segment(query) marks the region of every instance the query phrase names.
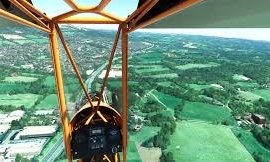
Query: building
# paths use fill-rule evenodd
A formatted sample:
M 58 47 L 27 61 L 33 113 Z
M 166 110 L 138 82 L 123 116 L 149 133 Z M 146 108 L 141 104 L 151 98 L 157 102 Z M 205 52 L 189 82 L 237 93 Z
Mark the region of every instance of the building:
M 10 129 L 11 125 L 7 124 L 0 124 L 0 137 L 3 133 L 4 134 Z
M 3 122 L 8 116 L 8 114 L 0 114 L 0 124 L 5 124 Z
M 119 70 L 112 69 L 109 74 L 109 78 L 121 78 L 122 76 L 122 72 L 123 71 Z M 106 71 L 107 70 L 103 70 L 101 74 L 99 76 L 100 79 L 103 79 L 105 77 Z
M 259 114 L 252 114 L 252 118 L 255 123 L 258 124 L 265 124 L 266 122 L 266 118 L 263 116 Z
M 47 137 L 51 137 L 54 136 L 57 130 L 58 126 L 57 125 L 53 125 L 51 126 L 32 126 L 24 127 L 22 131 L 19 132 L 15 138 L 15 140 L 21 140 L 19 139 L 23 140 L 33 138 Z
M 19 121 L 23 116 L 25 112 L 21 110 L 17 110 L 13 111 L 9 114 L 0 114 L 0 124 L 11 124 L 13 120 L 14 121 Z
M 35 113 L 35 115 L 53 115 L 54 113 L 54 109 L 50 110 L 37 110 Z
M 40 139 L 24 140 L 20 140 L 17 142 L 16 142 L 9 144 L 2 145 L 2 150 L 5 150 L 4 156 L 5 154 L 5 159 L 7 159 L 11 161 L 15 159 L 16 155 L 19 154 L 26 158 L 30 159 L 31 158 L 40 154 L 47 140 L 46 138 L 38 138 Z

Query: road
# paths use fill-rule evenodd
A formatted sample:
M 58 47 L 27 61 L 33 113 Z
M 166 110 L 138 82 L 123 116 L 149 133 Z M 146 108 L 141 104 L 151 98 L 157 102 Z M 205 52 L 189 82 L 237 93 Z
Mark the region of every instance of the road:
M 55 160 L 64 150 L 64 145 L 62 136 L 59 136 L 59 137 L 52 147 L 51 148 L 47 153 L 41 160 L 41 162 L 51 162 L 55 161 Z
M 20 131 L 18 130 L 13 130 L 7 135 L 9 136 L 6 136 L 5 140 L 1 143 L 4 144 L 10 143 L 9 142 L 11 137 L 14 135 L 18 132 Z

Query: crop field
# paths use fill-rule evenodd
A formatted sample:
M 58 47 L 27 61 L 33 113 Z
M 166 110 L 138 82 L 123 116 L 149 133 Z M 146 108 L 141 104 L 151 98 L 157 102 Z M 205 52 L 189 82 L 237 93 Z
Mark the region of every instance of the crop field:
M 39 79 L 35 77 L 21 76 L 17 76 L 13 77 L 5 77 L 4 81 L 7 82 L 13 82 L 11 83 L 18 82 L 33 82 L 38 80 Z
M 240 129 L 234 128 L 232 130 L 236 136 L 237 136 L 239 140 L 245 147 L 250 153 L 257 153 L 261 155 L 264 159 L 266 161 L 270 161 L 270 150 L 267 149 L 260 144 L 255 138 L 252 134 L 251 132 Z
M 137 65 L 139 66 L 135 66 L 135 72 L 139 74 L 145 74 L 155 72 L 167 72 L 171 69 L 161 66 L 163 65 Z
M 173 83 L 171 82 L 158 82 L 157 84 L 164 87 L 168 87 L 173 85 Z
M 72 86 L 79 85 L 79 84 L 76 77 L 67 77 L 63 79 L 64 85 L 65 87 L 70 86 L 71 86 L 72 89 Z M 45 79 L 44 83 L 46 83 L 44 84 L 50 87 L 55 87 L 55 80 L 54 76 L 47 76 Z
M 259 89 L 252 92 L 257 95 L 258 95 L 264 99 L 270 101 L 270 89 Z
M 155 68 L 160 69 L 165 68 L 161 65 L 149 65 L 145 64 L 147 65 L 135 65 L 134 68 L 137 69 L 150 69 Z
M 260 86 L 256 83 L 248 82 L 238 82 L 234 85 L 237 85 L 243 88 L 250 89 L 259 87 Z
M 199 90 L 197 91 L 211 87 L 211 85 L 207 85 L 193 84 L 189 84 L 189 87 L 195 90 Z
M 113 88 L 117 88 L 121 87 L 121 80 L 109 80 L 108 83 L 109 86 Z M 139 83 L 135 81 L 128 81 L 128 85 L 130 86 L 134 85 L 138 85 Z
M 255 162 L 251 155 L 239 141 L 228 127 L 215 125 L 210 124 L 196 121 L 197 122 L 187 121 L 182 121 L 177 123 L 176 129 L 175 133 L 171 137 L 171 144 L 168 146 L 167 151 L 171 151 L 176 162 L 229 162 Z
M 229 110 L 226 108 L 209 104 L 196 102 L 186 102 L 184 107 L 181 113 L 181 117 L 184 119 L 195 119 L 202 120 L 207 122 L 216 123 L 221 123 L 222 121 L 226 121 L 230 123 L 231 124 L 235 124 L 235 121 L 232 116 Z
M 48 86 L 55 86 L 55 80 L 54 76 L 49 76 L 45 78 L 45 84 Z
M 149 60 L 151 61 L 140 59 L 139 62 L 139 64 L 143 64 L 152 65 L 160 64 L 162 62 L 161 59 L 155 60 Z
M 167 74 L 161 74 L 153 75 L 149 75 L 146 77 L 159 78 L 176 78 L 179 76 L 175 73 L 165 73 Z
M 49 95 L 36 106 L 36 109 L 52 109 L 57 108 L 58 104 L 58 99 L 56 94 L 51 94 Z M 70 94 L 66 94 L 66 99 L 68 100 L 70 96 Z
M 248 101 L 255 101 L 261 98 L 264 98 L 262 97 L 261 96 L 256 94 L 252 92 L 244 91 L 239 91 L 239 96 L 240 96 Z
M 153 94 L 154 96 L 155 97 L 161 102 L 165 105 L 172 110 L 174 110 L 174 108 L 177 104 L 181 102 L 181 99 L 175 97 L 167 94 L 161 93 L 163 92 L 159 92 L 155 90 L 151 92 L 152 96 Z
M 181 70 L 185 70 L 197 68 L 205 68 L 218 66 L 219 64 L 214 63 L 204 64 L 190 64 L 192 63 L 184 65 L 176 66 L 177 69 Z
M 36 109 L 53 109 L 57 107 L 58 105 L 58 101 L 57 96 L 56 94 L 53 94 L 49 95 L 36 106 Z
M 41 96 L 40 95 L 32 94 L 20 94 L 12 95 L 4 94 L 0 94 L 0 105 L 10 105 L 18 107 L 23 105 L 28 109 L 32 107 L 35 103 Z
M 165 56 L 166 55 L 164 55 L 161 53 L 156 53 L 152 52 L 150 53 L 149 53 L 137 56 L 136 58 L 141 66 L 141 64 L 144 64 L 149 65 L 153 65 L 160 64 Z
M 161 68 L 157 69 L 153 68 L 154 69 L 136 69 L 135 72 L 142 75 L 149 73 L 158 72 L 167 72 L 171 69 L 167 68 Z
M 42 77 L 43 75 L 42 74 L 28 73 L 23 73 L 20 75 L 24 76 L 33 77 Z
M 1 82 L 0 85 L 0 92 L 5 92 L 13 90 L 21 90 L 25 89 L 25 85 L 16 84 L 16 83 L 5 82 Z
M 160 129 L 160 127 L 153 127 L 147 126 L 143 126 L 140 131 L 132 133 L 130 136 L 130 140 L 135 141 L 139 143 L 141 143 L 147 140 L 157 134 Z

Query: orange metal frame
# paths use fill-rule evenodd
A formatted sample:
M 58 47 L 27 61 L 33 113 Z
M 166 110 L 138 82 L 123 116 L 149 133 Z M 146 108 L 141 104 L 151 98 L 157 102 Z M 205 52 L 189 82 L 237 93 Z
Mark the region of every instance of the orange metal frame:
M 83 82 L 81 75 L 70 50 L 67 45 L 58 24 L 119 24 L 119 28 L 116 35 L 108 65 L 101 92 L 102 94 L 109 75 L 110 70 L 118 40 L 121 32 L 122 65 L 122 115 L 121 113 L 122 121 L 122 133 L 123 137 L 122 141 L 123 147 L 123 161 L 127 162 L 127 148 L 128 134 L 127 125 L 128 91 L 128 37 L 129 33 L 139 28 L 142 28 L 155 22 L 165 17 L 187 8 L 203 0 L 188 0 L 162 13 L 143 23 L 136 25 L 136 23 L 160 0 L 148 0 L 139 8 L 132 13 L 129 17 L 125 19 L 117 17 L 109 13 L 104 11 L 104 9 L 112 0 L 103 0 L 96 6 L 84 6 L 78 5 L 75 1 L 77 0 L 63 0 L 71 7 L 71 11 L 65 13 L 51 18 L 47 16 L 25 0 L 8 0 L 13 4 L 33 20 L 34 21 L 29 21 L 18 16 L 10 13 L 0 8 L 0 16 L 24 25 L 38 29 L 49 34 L 52 59 L 52 62 L 54 69 L 59 105 L 59 110 L 61 117 L 65 147 L 68 161 L 71 162 L 72 160 L 70 141 L 71 134 L 70 123 L 68 119 L 62 73 L 57 38 L 59 36 L 69 60 L 70 61 L 81 86 L 92 108 L 94 108 L 91 99 Z M 101 16 L 101 18 L 85 17 L 72 17 L 81 13 L 93 13 Z M 98 108 L 94 111 L 105 122 L 107 121 L 98 110 Z M 89 122 L 91 119 L 95 114 L 89 114 Z M 99 107 L 100 102 L 99 100 L 98 106 Z

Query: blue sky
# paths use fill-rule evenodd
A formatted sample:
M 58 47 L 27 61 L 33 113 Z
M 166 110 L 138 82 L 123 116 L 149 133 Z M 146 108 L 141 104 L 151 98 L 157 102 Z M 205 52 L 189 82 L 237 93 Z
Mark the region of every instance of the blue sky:
M 265 40 L 270 41 L 270 28 L 258 29 L 248 29 L 243 29 L 144 29 L 138 31 L 145 32 L 170 33 L 188 34 L 195 35 L 217 36 L 221 37 L 236 38 L 240 38 L 258 40 Z M 72 10 L 63 0 L 32 0 L 35 6 L 45 12 L 50 16 L 54 16 Z M 111 3 L 104 9 L 118 16 L 122 17 L 126 17 L 130 14 L 136 9 L 139 0 L 111 0 Z M 99 29 L 117 29 L 117 25 L 78 25 L 81 27 Z M 101 0 L 76 0 L 78 4 L 85 5 L 97 5 Z
M 63 1 L 65 0 L 32 0 L 33 4 L 40 9 L 45 12 L 46 12 L 47 15 L 51 16 L 55 16 L 57 15 L 71 10 L 71 8 Z M 104 9 L 118 16 L 122 17 L 126 17 L 131 13 L 137 8 L 138 0 L 111 0 L 110 4 Z M 89 6 L 94 6 L 98 4 L 99 4 L 100 0 L 73 0 L 75 1 L 79 4 Z

